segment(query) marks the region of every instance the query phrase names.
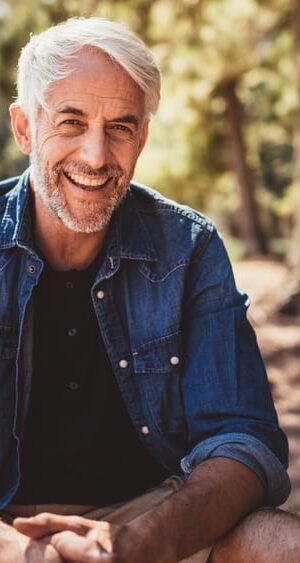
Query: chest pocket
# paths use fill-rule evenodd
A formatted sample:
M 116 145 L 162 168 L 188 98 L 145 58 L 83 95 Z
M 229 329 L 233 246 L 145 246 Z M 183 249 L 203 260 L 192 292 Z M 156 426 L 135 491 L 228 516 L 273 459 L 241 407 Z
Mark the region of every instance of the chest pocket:
M 158 340 L 154 340 L 139 348 L 133 352 L 134 371 L 136 376 L 141 398 L 145 408 L 151 415 L 154 422 L 160 433 L 165 434 L 185 432 L 185 421 L 181 385 L 181 381 L 183 366 L 183 359 L 179 333 L 175 333 Z

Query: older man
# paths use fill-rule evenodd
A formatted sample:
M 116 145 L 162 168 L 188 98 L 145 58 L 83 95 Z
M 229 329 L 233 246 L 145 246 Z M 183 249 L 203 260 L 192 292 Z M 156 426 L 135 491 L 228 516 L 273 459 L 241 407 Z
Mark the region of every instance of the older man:
M 225 540 L 217 541 L 250 512 L 265 503 L 274 506 L 283 502 L 289 493 L 286 439 L 279 429 L 266 378 L 254 335 L 246 319 L 247 298 L 236 290 L 228 258 L 213 224 L 198 212 L 169 201 L 154 191 L 131 182 L 136 161 L 146 142 L 150 116 L 158 107 L 160 74 L 148 49 L 133 33 L 117 23 L 93 19 L 72 19 L 33 37 L 22 52 L 19 63 L 17 102 L 10 107 L 13 131 L 21 152 L 30 156 L 31 166 L 21 177 L 1 182 L 1 211 L 0 270 L 1 394 L 0 491 L 3 522 L 0 529 L 0 562 L 45 561 L 122 561 L 130 563 L 175 562 L 197 553 L 194 561 L 299 561 L 294 529 L 298 530 L 298 520 L 271 510 L 254 513 Z M 275 525 L 278 530 L 275 549 L 268 543 Z

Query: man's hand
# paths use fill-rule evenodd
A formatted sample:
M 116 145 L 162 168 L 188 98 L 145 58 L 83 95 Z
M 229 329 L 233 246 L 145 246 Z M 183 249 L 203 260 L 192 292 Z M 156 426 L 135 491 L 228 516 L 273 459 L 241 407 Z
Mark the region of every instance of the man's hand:
M 33 540 L 19 532 L 12 527 L 0 522 L 0 563 L 63 563 L 63 558 L 58 553 L 54 546 L 49 543 L 49 539 L 45 539 L 38 541 Z
M 177 559 L 173 553 L 162 553 L 168 548 L 160 543 L 158 538 L 152 538 L 152 542 L 147 542 L 144 534 L 132 529 L 130 525 L 116 525 L 103 521 L 98 522 L 78 516 L 63 516 L 52 514 L 44 513 L 35 517 L 29 518 L 17 518 L 14 522 L 15 528 L 32 538 L 39 538 L 51 535 L 51 543 L 61 556 L 69 561 L 74 561 L 82 563 L 97 563 L 103 561 L 110 563 L 153 563 L 158 560 L 165 563 L 175 563 Z

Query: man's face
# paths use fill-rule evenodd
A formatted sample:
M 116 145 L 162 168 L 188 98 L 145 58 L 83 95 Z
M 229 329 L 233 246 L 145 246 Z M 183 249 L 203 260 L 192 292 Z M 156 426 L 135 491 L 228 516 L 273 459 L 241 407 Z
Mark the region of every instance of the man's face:
M 60 219 L 66 227 L 74 231 L 88 233 L 100 231 L 108 225 L 113 211 L 124 196 L 133 173 L 136 161 L 144 145 L 147 135 L 147 125 L 144 114 L 144 97 L 140 89 L 127 73 L 114 63 L 104 54 L 83 50 L 78 57 L 75 71 L 68 78 L 55 82 L 49 89 L 47 96 L 47 110 L 39 108 L 37 118 L 36 133 L 31 146 L 32 180 L 33 188 L 46 210 Z

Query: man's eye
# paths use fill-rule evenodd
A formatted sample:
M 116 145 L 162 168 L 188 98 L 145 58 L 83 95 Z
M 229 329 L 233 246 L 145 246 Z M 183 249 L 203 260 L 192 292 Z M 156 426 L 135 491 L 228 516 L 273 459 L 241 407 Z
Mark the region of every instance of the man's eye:
M 114 124 L 109 128 L 116 130 L 127 132 L 131 133 L 131 129 L 127 126 L 122 124 Z
M 69 125 L 80 126 L 81 124 L 82 123 L 78 120 L 74 119 L 66 119 L 68 120 L 64 120 L 60 125 Z

